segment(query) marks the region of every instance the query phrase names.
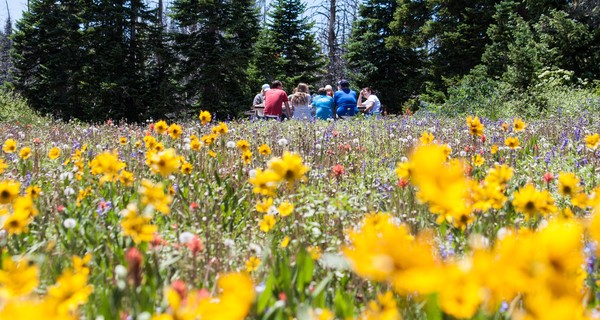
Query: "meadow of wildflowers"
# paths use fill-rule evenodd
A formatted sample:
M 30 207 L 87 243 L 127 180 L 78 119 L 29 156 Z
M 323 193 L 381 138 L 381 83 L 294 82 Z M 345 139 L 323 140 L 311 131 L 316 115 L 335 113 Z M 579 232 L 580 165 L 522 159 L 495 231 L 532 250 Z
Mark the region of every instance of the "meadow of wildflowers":
M 552 116 L 527 122 L 517 117 L 492 122 L 474 115 L 461 119 L 426 115 L 328 122 L 268 122 L 264 121 L 214 122 L 210 114 L 202 111 L 196 121 L 183 123 L 158 121 L 144 126 L 108 123 L 101 125 L 46 122 L 36 124 L 5 123 L 0 130 L 2 153 L 0 164 L 0 319 L 436 319 L 597 319 L 600 225 L 599 155 L 600 125 L 598 115 L 583 113 L 575 117 Z

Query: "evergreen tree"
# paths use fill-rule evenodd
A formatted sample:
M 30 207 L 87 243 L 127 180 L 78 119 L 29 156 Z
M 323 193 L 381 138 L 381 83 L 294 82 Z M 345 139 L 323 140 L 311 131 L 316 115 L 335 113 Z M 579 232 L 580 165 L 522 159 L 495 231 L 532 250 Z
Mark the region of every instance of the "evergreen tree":
M 247 76 L 246 72 L 250 59 L 252 46 L 258 34 L 258 14 L 254 1 L 248 0 L 241 1 L 225 0 L 176 0 L 173 4 L 173 12 L 172 16 L 179 31 L 174 34 L 174 46 L 180 58 L 177 79 L 183 83 L 181 96 L 185 105 L 199 107 L 206 110 L 222 112 L 223 115 L 235 115 L 248 107 L 247 97 L 251 94 L 245 84 Z
M 422 82 L 422 77 L 420 70 L 422 63 L 421 54 L 412 41 L 408 36 L 402 39 L 398 37 L 391 41 L 393 33 L 390 26 L 394 19 L 394 14 L 400 6 L 408 5 L 408 1 L 386 0 L 366 0 L 359 8 L 359 17 L 353 25 L 352 35 L 348 44 L 348 52 L 345 56 L 353 84 L 360 87 L 369 86 L 379 92 L 379 97 L 389 112 L 401 112 L 402 104 L 412 95 L 418 93 Z M 398 35 L 409 30 L 403 28 L 395 33 Z M 407 45 L 397 45 L 401 41 L 410 41 Z M 392 45 L 386 46 L 386 39 L 390 39 Z M 403 19 L 409 19 L 406 14 Z
M 43 112 L 50 113 L 63 118 L 81 115 L 84 104 L 79 93 L 80 86 L 78 72 L 83 69 L 84 45 L 79 31 L 80 25 L 81 9 L 85 6 L 78 0 L 67 0 L 59 2 L 52 0 L 33 0 L 30 4 L 30 8 L 17 23 L 17 29 L 13 38 L 13 54 L 15 65 L 15 85 L 28 100 L 31 106 Z
M 254 88 L 258 88 L 260 84 L 265 82 L 269 83 L 276 79 L 281 80 L 288 92 L 300 82 L 312 84 L 322 77 L 324 64 L 324 56 L 320 53 L 320 49 L 311 30 L 314 25 L 304 15 L 307 6 L 299 0 L 277 0 L 273 5 L 269 14 L 270 20 L 262 31 L 254 52 L 253 62 L 250 71 Z
M 12 34 L 12 22 L 9 14 L 5 24 L 4 31 L 0 31 L 0 85 L 8 83 L 12 81 L 13 64 L 10 55 L 10 51 L 12 46 L 12 42 L 11 38 Z
M 490 42 L 486 32 L 488 28 L 493 21 L 492 17 L 495 11 L 495 5 L 499 0 L 430 0 L 430 5 L 432 9 L 430 20 L 426 24 L 425 33 L 429 43 L 431 41 L 429 57 L 428 73 L 432 80 L 430 89 L 444 91 L 447 86 L 455 83 L 464 75 L 481 62 L 481 57 L 485 49 L 486 44 Z

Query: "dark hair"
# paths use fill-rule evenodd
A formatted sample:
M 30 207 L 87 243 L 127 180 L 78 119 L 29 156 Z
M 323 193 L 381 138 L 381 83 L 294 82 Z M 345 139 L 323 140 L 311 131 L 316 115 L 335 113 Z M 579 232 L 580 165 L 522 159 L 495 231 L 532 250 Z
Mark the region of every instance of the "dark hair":
M 281 88 L 282 86 L 282 85 L 281 81 L 277 80 L 276 80 L 272 82 L 271 87 L 272 88 Z
M 369 87 L 365 87 L 361 90 L 364 91 L 369 91 L 367 92 L 372 93 L 373 92 L 371 88 Z
M 318 90 L 318 94 L 321 95 L 325 95 L 327 94 L 327 90 L 326 89 L 322 87 L 323 88 L 319 88 Z
M 340 80 L 338 84 L 341 88 L 349 88 L 350 86 L 349 82 L 346 80 Z

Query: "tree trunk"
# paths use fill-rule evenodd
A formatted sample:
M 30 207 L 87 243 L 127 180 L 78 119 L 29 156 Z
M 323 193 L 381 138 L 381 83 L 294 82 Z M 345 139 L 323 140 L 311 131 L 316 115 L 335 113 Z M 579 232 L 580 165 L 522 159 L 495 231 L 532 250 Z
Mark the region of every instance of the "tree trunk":
M 329 68 L 329 73 L 327 79 L 329 84 L 334 83 L 336 79 L 337 58 L 336 37 L 335 31 L 336 21 L 336 0 L 330 0 L 329 18 L 328 29 L 328 44 Z

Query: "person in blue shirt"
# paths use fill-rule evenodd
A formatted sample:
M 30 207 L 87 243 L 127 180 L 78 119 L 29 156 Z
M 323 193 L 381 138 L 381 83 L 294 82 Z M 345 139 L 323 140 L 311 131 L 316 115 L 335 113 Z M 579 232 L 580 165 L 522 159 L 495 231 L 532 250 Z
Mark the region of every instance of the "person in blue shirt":
M 316 117 L 320 119 L 326 120 L 332 118 L 333 118 L 334 101 L 333 98 L 327 95 L 327 90 L 324 88 L 318 88 L 318 94 L 313 100 L 312 105 L 316 112 Z
M 357 101 L 357 97 L 356 92 L 350 89 L 350 83 L 346 80 L 341 80 L 338 84 L 338 88 L 339 90 L 335 92 L 334 97 L 334 103 L 337 108 L 336 112 L 337 116 L 355 116 L 358 112 Z

